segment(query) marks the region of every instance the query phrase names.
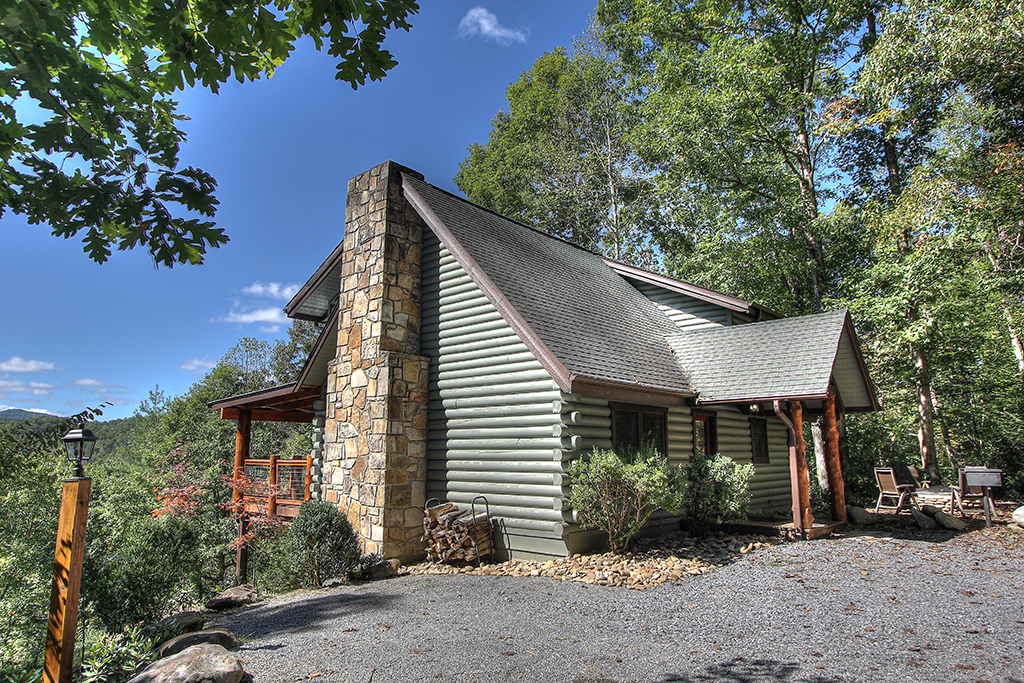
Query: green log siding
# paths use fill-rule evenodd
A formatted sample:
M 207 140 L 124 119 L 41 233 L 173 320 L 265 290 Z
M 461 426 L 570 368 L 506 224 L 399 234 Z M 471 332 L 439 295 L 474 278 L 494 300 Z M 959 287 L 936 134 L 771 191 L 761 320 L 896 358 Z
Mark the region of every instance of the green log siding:
M 486 495 L 493 515 L 499 518 L 498 546 L 515 558 L 542 555 L 564 556 L 567 552 L 563 536 L 566 521 L 563 459 L 567 450 L 591 443 L 592 439 L 572 435 L 563 419 L 563 406 L 567 419 L 581 419 L 584 412 L 566 405 L 556 384 L 461 266 L 432 233 L 424 231 L 421 354 L 431 358 L 429 390 L 427 496 L 467 505 L 478 495 Z
M 642 293 L 657 304 L 660 310 L 676 324 L 682 331 L 688 331 L 750 322 L 750 317 L 739 313 L 730 311 L 716 304 L 704 301 L 648 283 L 632 281 L 633 285 Z

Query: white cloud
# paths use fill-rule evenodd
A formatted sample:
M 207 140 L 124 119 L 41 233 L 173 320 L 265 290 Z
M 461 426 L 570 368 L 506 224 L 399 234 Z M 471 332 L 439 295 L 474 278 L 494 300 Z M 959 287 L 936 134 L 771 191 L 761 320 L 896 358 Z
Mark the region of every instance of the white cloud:
M 272 325 L 282 325 L 287 323 L 287 319 L 283 312 L 280 308 L 270 307 L 244 312 L 232 311 L 226 316 L 214 319 L 215 322 L 243 324 L 262 323 Z
M 216 361 L 194 358 L 186 361 L 178 367 L 191 373 L 202 372 L 211 369 L 216 365 Z
M 507 28 L 500 25 L 495 14 L 482 7 L 477 6 L 468 11 L 459 24 L 458 31 L 460 36 L 481 36 L 494 41 L 503 46 L 507 46 L 514 42 L 526 43 L 528 32 L 524 30 Z
M 14 355 L 11 359 L 0 363 L 0 371 L 5 372 L 25 373 L 50 371 L 59 369 L 55 363 L 46 361 L 31 360 L 27 360 Z
M 262 296 L 285 300 L 290 300 L 298 291 L 301 285 L 295 284 L 282 285 L 284 284 L 274 282 L 265 284 L 261 282 L 257 281 L 249 286 L 242 289 L 243 293 L 256 296 Z
M 271 325 L 267 326 L 260 326 L 260 331 L 266 333 L 276 333 L 280 331 L 281 327 L 278 325 Z
M 94 387 L 103 386 L 102 382 L 93 379 L 85 378 L 74 380 L 70 385 L 77 386 L 81 386 Z

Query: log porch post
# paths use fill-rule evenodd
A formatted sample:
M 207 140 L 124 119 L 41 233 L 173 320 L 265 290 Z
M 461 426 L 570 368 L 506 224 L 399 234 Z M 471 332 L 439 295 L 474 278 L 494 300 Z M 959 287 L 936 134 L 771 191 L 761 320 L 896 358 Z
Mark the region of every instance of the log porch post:
M 240 409 L 236 426 L 236 445 L 233 477 L 236 482 L 240 480 L 244 472 L 244 463 L 250 456 L 251 433 L 251 411 L 247 409 Z M 247 574 L 247 548 L 243 545 L 239 545 L 236 555 L 236 574 L 243 583 Z M 243 508 L 242 515 L 238 523 L 238 538 L 241 539 L 248 530 Z M 243 492 L 236 486 L 233 491 L 233 503 L 244 505 Z
M 831 509 L 833 521 L 847 521 L 845 506 L 845 493 L 840 461 L 839 442 L 839 436 L 836 415 L 836 396 L 831 390 L 823 402 L 823 435 L 825 443 L 825 454 L 826 468 L 832 501 Z
M 803 407 L 801 401 L 793 401 L 791 410 L 791 414 L 794 427 L 797 478 L 799 489 L 799 499 L 805 528 L 810 529 L 813 525 L 814 517 L 810 501 L 809 473 L 806 455 L 806 445 L 803 433 Z

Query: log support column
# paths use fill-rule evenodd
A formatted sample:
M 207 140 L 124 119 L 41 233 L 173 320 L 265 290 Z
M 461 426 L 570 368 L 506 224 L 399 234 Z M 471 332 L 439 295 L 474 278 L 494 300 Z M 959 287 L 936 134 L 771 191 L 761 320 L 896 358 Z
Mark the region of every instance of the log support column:
M 251 411 L 243 408 L 239 413 L 236 426 L 236 445 L 233 478 L 237 483 L 244 474 L 244 465 L 250 454 L 251 434 Z M 236 575 L 243 584 L 247 575 L 247 563 L 248 557 L 247 548 L 244 544 L 239 544 L 236 555 Z M 238 538 L 241 539 L 247 532 L 247 523 L 243 509 L 238 524 Z M 244 505 L 243 492 L 236 486 L 233 492 L 233 501 L 237 506 Z
M 834 393 L 830 392 L 823 402 L 823 434 L 825 445 L 825 455 L 826 467 L 832 502 L 831 506 L 832 520 L 837 521 L 847 521 L 844 485 L 840 461 L 839 442 L 839 435 L 836 416 L 836 398 Z
M 775 413 L 787 425 L 790 458 L 791 492 L 794 528 L 801 538 L 806 538 L 806 531 L 812 527 L 814 518 L 810 505 L 809 482 L 804 439 L 802 429 L 802 405 L 798 400 L 791 404 L 788 417 L 781 407 L 781 401 L 774 401 Z

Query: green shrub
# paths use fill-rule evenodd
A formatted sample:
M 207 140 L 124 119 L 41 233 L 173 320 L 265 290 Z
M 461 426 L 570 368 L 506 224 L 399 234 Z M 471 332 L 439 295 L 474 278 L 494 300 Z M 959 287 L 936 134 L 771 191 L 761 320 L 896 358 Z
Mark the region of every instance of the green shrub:
M 294 569 L 304 585 L 318 587 L 327 579 L 348 577 L 360 567 L 360 545 L 348 518 L 335 506 L 325 501 L 310 500 L 302 504 L 286 535 L 283 549 Z
M 691 533 L 697 536 L 706 534 L 712 520 L 720 523 L 742 521 L 746 518 L 750 500 L 749 483 L 755 472 L 752 464 L 738 464 L 730 457 L 719 454 L 710 455 L 694 454 L 690 459 L 686 471 L 687 485 L 685 499 L 685 508 Z
M 153 642 L 140 627 L 132 627 L 118 634 L 106 636 L 96 641 L 89 649 L 85 658 L 80 679 L 80 683 L 123 683 L 131 678 L 154 659 Z
M 0 683 L 41 683 L 42 679 L 42 668 L 33 664 L 13 665 L 0 666 Z
M 685 488 L 685 481 L 679 468 L 670 464 L 668 458 L 651 449 L 621 457 L 611 450 L 600 450 L 595 448 L 589 456 L 573 460 L 566 469 L 572 480 L 569 502 L 576 512 L 579 522 L 584 529 L 600 529 L 607 534 L 611 551 L 616 553 L 624 551 L 631 537 L 642 528 L 654 511 L 660 508 L 676 514 L 681 505 Z

